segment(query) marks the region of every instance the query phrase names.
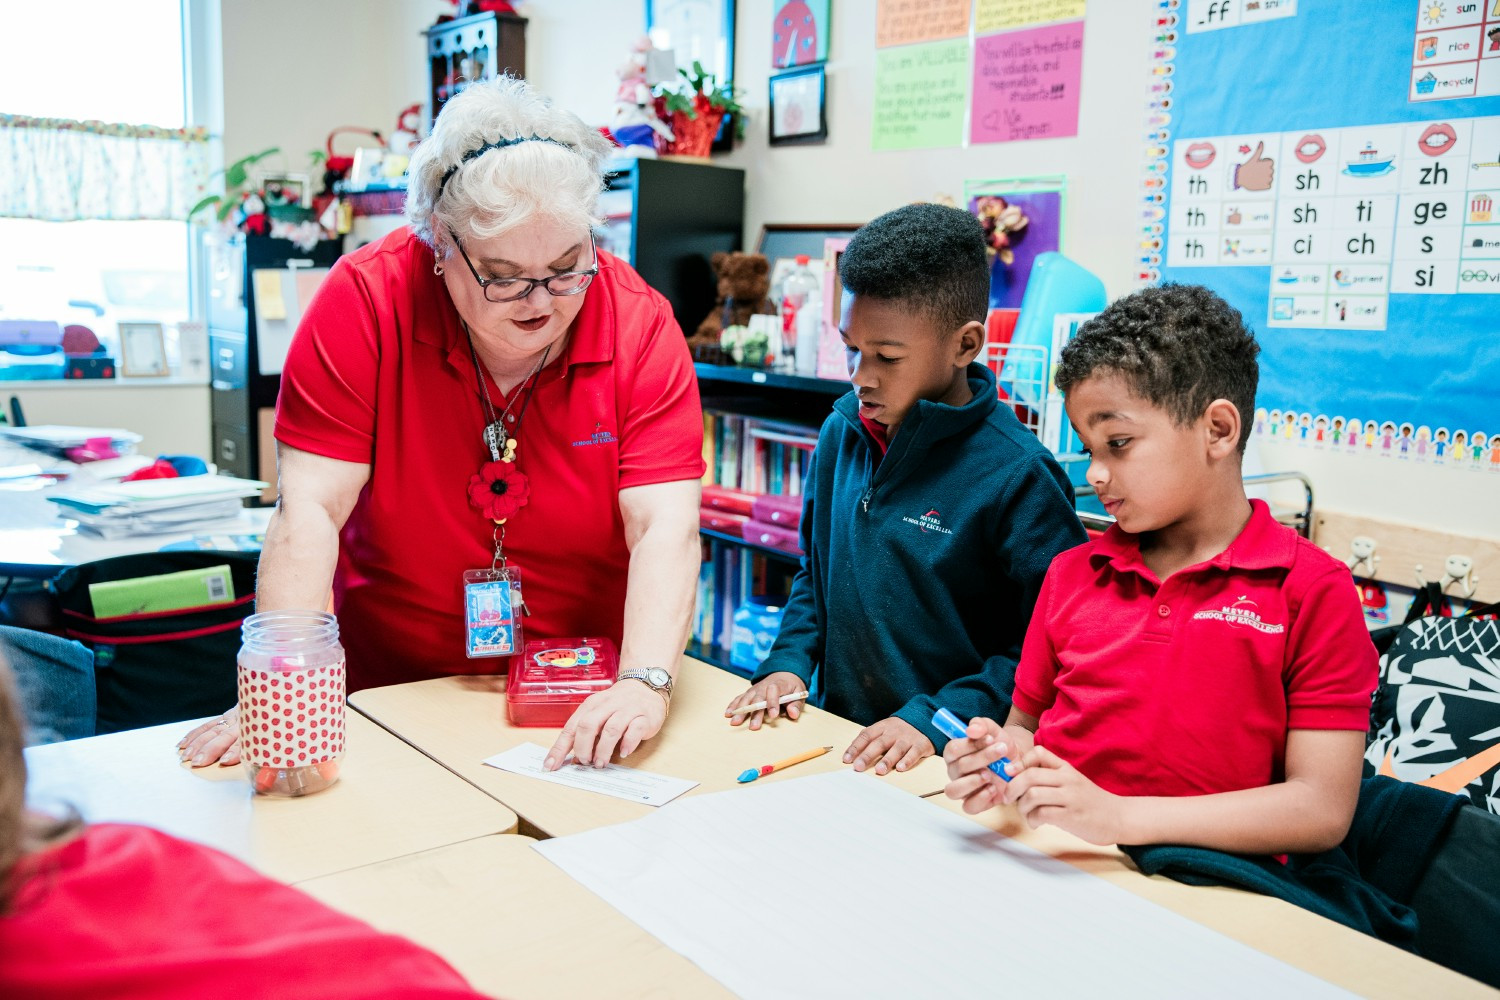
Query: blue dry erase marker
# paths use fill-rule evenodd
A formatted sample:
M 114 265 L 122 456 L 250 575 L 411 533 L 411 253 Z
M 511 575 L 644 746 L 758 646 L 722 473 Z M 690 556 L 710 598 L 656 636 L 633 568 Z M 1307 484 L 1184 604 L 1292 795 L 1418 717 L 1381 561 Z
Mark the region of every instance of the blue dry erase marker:
M 934 715 L 932 719 L 933 726 L 951 739 L 962 739 L 967 738 L 967 725 L 946 708 L 940 708 Z M 1006 773 L 1005 768 L 1010 762 L 1008 758 L 1002 757 L 988 765 L 988 769 L 1009 783 L 1013 777 Z

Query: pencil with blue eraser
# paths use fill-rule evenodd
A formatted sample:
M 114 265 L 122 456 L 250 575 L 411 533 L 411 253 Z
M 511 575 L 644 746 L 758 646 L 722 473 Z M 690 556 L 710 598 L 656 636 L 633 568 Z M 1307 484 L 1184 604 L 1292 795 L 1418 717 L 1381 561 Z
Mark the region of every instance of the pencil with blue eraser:
M 967 739 L 967 725 L 946 708 L 939 708 L 932 718 L 932 725 L 951 739 Z M 1007 782 L 1012 781 L 1012 776 L 1007 773 L 1005 767 L 1011 763 L 1008 758 L 1002 757 L 988 765 L 988 769 Z
M 740 783 L 747 783 L 755 780 L 760 777 L 822 755 L 832 750 L 831 745 L 813 749 L 770 765 L 748 769 L 741 773 L 736 780 Z

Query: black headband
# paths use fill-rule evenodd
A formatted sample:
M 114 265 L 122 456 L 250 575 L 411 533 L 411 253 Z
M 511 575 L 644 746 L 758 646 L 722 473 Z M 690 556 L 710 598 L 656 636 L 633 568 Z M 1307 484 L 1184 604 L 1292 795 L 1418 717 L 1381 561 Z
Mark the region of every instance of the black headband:
M 438 197 L 442 194 L 450 178 L 466 163 L 491 150 L 501 149 L 528 141 L 537 141 L 553 143 L 569 150 L 574 149 L 570 144 L 553 138 L 534 135 L 511 138 L 504 137 L 465 152 L 458 163 L 446 170 L 440 181 Z

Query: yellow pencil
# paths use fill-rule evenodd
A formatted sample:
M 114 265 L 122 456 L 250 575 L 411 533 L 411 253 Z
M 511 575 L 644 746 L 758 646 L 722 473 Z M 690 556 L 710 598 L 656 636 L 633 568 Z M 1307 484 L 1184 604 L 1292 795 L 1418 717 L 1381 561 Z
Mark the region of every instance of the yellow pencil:
M 759 777 L 817 757 L 832 750 L 833 746 L 827 746 L 807 751 L 776 763 L 746 770 L 739 775 L 737 779 L 738 783 L 747 783 L 755 780 Z

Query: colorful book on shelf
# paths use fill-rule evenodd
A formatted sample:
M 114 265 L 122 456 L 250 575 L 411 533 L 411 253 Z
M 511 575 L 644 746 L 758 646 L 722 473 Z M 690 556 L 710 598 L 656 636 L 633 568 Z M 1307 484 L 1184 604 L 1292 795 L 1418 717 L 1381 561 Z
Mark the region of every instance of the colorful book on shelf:
M 762 522 L 751 519 L 746 521 L 741 527 L 741 536 L 749 542 L 797 555 L 802 555 L 799 533 L 796 528 L 789 528 L 782 525 Z
M 799 527 L 803 501 L 802 497 L 769 494 L 756 497 L 752 505 L 751 516 L 754 520 L 795 530 Z
M 702 494 L 701 507 L 748 516 L 758 495 L 749 491 L 716 485 L 704 487 Z
M 706 507 L 700 507 L 700 529 L 711 530 L 738 537 L 742 535 L 742 527 L 749 519 L 748 515 Z

